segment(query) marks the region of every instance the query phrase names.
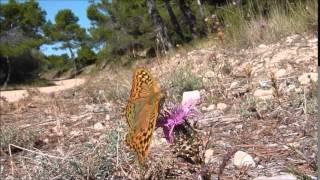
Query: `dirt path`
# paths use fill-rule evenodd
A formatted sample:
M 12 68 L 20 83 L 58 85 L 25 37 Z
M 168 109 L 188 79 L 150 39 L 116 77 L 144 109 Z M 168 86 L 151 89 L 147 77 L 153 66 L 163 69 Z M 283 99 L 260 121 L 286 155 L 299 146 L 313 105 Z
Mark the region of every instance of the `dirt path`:
M 58 81 L 54 81 L 54 84 L 55 82 L 56 86 L 43 87 L 37 88 L 41 93 L 49 93 L 56 92 L 69 89 L 75 87 L 76 87 L 85 83 L 85 79 L 83 78 L 79 78 L 75 79 L 71 79 Z M 25 90 L 15 90 L 13 91 L 2 91 L 0 92 L 0 96 L 6 98 L 7 101 L 10 102 L 14 102 L 18 101 L 23 98 L 28 96 L 28 92 Z

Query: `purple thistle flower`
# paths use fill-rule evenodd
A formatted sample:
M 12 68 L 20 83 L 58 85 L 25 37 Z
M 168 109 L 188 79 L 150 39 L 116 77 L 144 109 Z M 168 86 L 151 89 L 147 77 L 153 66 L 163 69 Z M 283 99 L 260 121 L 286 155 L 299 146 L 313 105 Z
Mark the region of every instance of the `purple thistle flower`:
M 157 123 L 157 127 L 162 127 L 165 137 L 169 143 L 173 143 L 174 137 L 174 128 L 184 123 L 186 119 L 193 116 L 197 110 L 193 101 L 190 100 L 182 105 L 179 105 L 172 108 L 170 112 L 169 112 L 161 118 L 159 120 Z

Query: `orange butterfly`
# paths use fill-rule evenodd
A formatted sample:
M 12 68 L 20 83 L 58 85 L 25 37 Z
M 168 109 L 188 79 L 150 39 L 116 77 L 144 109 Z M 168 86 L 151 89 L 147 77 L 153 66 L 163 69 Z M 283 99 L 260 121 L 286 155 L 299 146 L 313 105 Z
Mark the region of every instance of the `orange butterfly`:
M 131 93 L 126 108 L 126 117 L 129 128 L 129 132 L 126 137 L 126 142 L 129 147 L 135 150 L 138 156 L 139 163 L 143 164 L 148 154 L 148 151 L 151 143 L 152 137 L 155 127 L 159 109 L 159 103 L 163 96 L 160 91 L 160 87 L 147 70 L 143 68 L 139 68 L 134 71 L 133 78 Z

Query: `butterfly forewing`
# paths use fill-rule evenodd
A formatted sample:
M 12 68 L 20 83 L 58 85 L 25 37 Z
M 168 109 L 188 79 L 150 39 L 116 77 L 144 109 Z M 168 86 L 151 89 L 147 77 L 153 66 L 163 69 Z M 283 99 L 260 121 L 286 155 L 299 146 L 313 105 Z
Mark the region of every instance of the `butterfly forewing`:
M 135 70 L 133 77 L 133 80 L 131 92 L 130 99 L 136 99 L 144 97 L 148 97 L 152 92 L 153 84 L 157 82 L 154 82 L 149 72 L 141 68 L 142 69 L 139 69 Z
M 159 85 L 154 81 L 149 72 L 144 69 L 140 68 L 134 72 L 131 93 L 126 109 L 126 115 L 127 121 L 129 128 L 129 132 L 126 138 L 126 142 L 130 148 L 134 149 L 138 155 L 139 162 L 142 164 L 148 154 L 148 150 L 151 143 L 152 135 L 155 127 L 156 121 L 158 114 L 158 109 L 160 89 Z

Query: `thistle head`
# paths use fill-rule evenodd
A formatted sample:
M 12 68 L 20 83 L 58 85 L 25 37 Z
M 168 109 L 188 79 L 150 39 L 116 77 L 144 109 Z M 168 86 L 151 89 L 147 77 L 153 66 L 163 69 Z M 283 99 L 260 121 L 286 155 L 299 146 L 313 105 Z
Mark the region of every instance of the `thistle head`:
M 168 112 L 167 110 L 158 121 L 157 123 L 157 127 L 161 127 L 163 130 L 165 137 L 169 143 L 173 143 L 174 139 L 174 133 L 175 127 L 182 125 L 186 120 L 187 119 L 193 116 L 194 116 L 197 111 L 197 110 L 194 103 L 195 102 L 190 100 L 181 105 L 176 105 L 171 108 L 170 107 Z

